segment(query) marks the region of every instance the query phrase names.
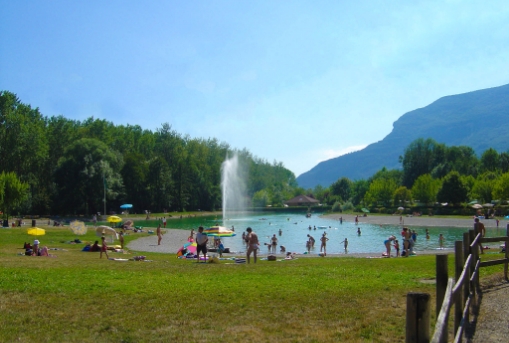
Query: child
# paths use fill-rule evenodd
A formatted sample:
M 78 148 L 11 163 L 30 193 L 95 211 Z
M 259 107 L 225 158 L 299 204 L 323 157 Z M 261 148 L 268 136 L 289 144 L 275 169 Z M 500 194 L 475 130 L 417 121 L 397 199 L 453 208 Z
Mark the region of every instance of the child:
M 222 254 L 224 250 L 224 246 L 221 240 L 219 240 L 218 247 L 219 256 L 222 257 L 223 257 Z
M 346 239 L 339 244 L 343 243 L 344 245 L 345 254 L 346 252 L 347 254 L 348 242 L 347 238 L 344 238 Z
M 394 240 L 394 247 L 396 251 L 396 257 L 400 257 L 400 246 L 398 240 L 396 240 L 398 239 Z
M 105 237 L 104 236 L 100 239 L 102 239 L 102 245 L 100 255 L 101 260 L 102 259 L 103 251 L 108 259 L 109 259 L 109 257 L 107 251 L 107 245 L 105 241 Z
M 439 237 L 439 243 L 440 249 L 441 249 L 445 248 L 443 247 L 444 239 L 443 234 L 440 234 Z

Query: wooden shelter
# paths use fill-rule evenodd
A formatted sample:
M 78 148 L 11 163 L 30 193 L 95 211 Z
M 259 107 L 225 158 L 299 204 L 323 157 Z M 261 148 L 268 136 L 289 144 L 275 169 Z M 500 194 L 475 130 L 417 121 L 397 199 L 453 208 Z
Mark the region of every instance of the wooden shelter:
M 319 201 L 315 199 L 305 195 L 299 195 L 285 202 L 286 205 L 291 206 L 315 206 L 319 204 Z

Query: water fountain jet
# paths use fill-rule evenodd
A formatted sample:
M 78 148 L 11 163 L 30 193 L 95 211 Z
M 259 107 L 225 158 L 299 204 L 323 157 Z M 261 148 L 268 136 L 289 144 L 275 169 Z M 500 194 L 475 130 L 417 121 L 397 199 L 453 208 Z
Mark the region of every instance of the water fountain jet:
M 231 218 L 235 214 L 242 213 L 246 207 L 246 190 L 243 169 L 239 161 L 238 154 L 235 152 L 231 158 L 227 156 L 221 167 L 222 206 L 223 224 L 225 226 L 225 221 Z

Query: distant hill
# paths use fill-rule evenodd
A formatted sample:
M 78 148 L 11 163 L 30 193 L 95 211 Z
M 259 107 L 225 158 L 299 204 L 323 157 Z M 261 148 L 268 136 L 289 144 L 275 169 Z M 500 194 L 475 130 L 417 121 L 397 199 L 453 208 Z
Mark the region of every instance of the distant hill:
M 454 95 L 441 98 L 426 107 L 414 110 L 403 115 L 394 123 L 392 132 L 380 141 L 369 145 L 365 149 L 322 162 L 309 171 L 304 173 L 297 178 L 299 185 L 304 188 L 314 188 L 317 184 L 326 187 L 342 177 L 347 177 L 353 180 L 362 179 L 367 179 L 384 166 L 390 169 L 400 168 L 399 158 L 411 142 L 418 138 L 431 138 L 448 146 L 458 146 L 463 145 L 472 147 L 479 156 L 487 149 L 491 147 L 500 152 L 509 150 L 509 84 L 503 86 Z

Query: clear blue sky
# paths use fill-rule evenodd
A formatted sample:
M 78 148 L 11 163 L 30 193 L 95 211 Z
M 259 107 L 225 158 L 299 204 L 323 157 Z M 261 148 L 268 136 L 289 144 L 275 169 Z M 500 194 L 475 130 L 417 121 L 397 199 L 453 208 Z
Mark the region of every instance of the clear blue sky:
M 154 131 L 167 121 L 176 131 L 194 138 L 215 137 L 235 148 L 246 148 L 256 156 L 270 161 L 280 161 L 297 176 L 313 167 L 319 162 L 383 139 L 391 131 L 393 122 L 406 112 L 427 105 L 440 97 L 509 83 L 509 1 L 410 1 L 406 0 L 254 1 L 155 1 L 122 0 L 56 1 L 0 0 L 0 89 L 16 93 L 22 102 L 38 107 L 45 116 L 62 115 L 68 118 L 82 120 L 92 116 L 120 124 L 138 125 Z

